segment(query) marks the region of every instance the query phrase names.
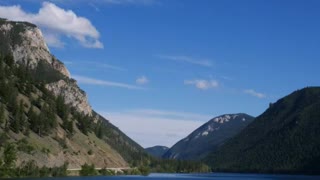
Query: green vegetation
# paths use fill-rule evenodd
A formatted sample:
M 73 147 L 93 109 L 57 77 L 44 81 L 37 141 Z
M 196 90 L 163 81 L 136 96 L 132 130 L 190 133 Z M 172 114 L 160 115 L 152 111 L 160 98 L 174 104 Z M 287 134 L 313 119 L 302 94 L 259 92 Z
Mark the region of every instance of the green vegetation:
M 28 143 L 28 142 L 25 138 L 20 140 L 17 142 L 17 150 L 24 152 L 28 154 L 32 154 L 34 150 L 34 147 Z
M 98 174 L 99 173 L 95 170 L 95 166 L 92 164 L 93 165 L 89 165 L 85 163 L 82 167 L 81 165 L 80 176 L 94 176 Z
M 254 120 L 254 117 L 243 113 L 236 114 L 227 114 L 216 117 L 201 126 L 188 135 L 185 139 L 181 140 L 164 153 L 163 158 L 173 158 L 181 160 L 200 160 L 207 156 L 210 152 L 214 150 L 219 148 L 220 146 L 240 132 L 248 125 Z M 229 123 L 219 123 L 214 121 L 214 119 L 223 119 L 231 117 Z M 200 136 L 198 135 L 204 133 L 202 132 L 207 132 L 208 129 L 214 129 L 205 136 Z M 242 120 L 245 119 L 245 121 Z
M 50 168 L 45 167 L 39 168 L 34 161 L 23 162 L 21 166 L 16 168 L 15 163 L 17 159 L 17 149 L 14 144 L 8 143 L 6 143 L 3 148 L 3 159 L 0 159 L 0 177 L 47 177 L 51 176 L 53 177 L 62 176 L 66 176 L 67 174 L 67 164 L 64 164 L 64 165 L 60 167 Z
M 147 174 L 151 171 L 158 172 L 201 172 L 198 167 L 203 168 L 196 163 L 192 168 L 188 162 L 188 166 L 182 166 L 182 161 L 179 165 L 173 161 L 164 161 L 155 159 L 146 154 L 143 148 L 137 144 L 124 134 L 117 128 L 94 112 L 92 118 L 80 113 L 70 106 L 65 104 L 63 96 L 56 97 L 43 86 L 48 82 L 34 77 L 41 71 L 37 70 L 31 70 L 21 64 L 14 64 L 12 55 L 7 55 L 0 58 L 0 121 L 0 125 L 5 131 L 0 136 L 1 141 L 0 145 L 9 140 L 7 133 L 12 132 L 17 134 L 22 133 L 28 137 L 30 130 L 40 137 L 50 136 L 60 126 L 68 133 L 68 137 L 72 138 L 75 125 L 84 134 L 94 133 L 99 138 L 103 140 L 114 149 L 119 152 L 124 159 L 133 167 L 138 167 L 124 173 L 130 174 Z M 35 149 L 26 139 L 16 140 L 17 147 L 14 152 L 19 151 L 32 155 Z M 58 137 L 53 137 L 63 149 L 68 149 L 66 139 Z M 45 74 L 51 72 L 51 80 L 57 80 L 54 77 L 60 78 L 60 76 L 55 76 L 53 72 L 46 69 L 46 72 L 41 72 Z M 85 164 L 83 173 L 87 174 L 92 167 Z M 35 162 L 27 162 L 25 166 L 32 167 L 36 167 Z M 49 170 L 38 168 L 39 175 L 44 174 Z M 42 147 L 41 152 L 46 154 L 50 153 L 50 150 Z M 7 173 L 2 176 L 10 177 L 21 175 Z M 21 96 L 30 98 L 30 104 L 25 101 Z M 88 155 L 93 155 L 93 150 L 88 150 Z M 58 121 L 58 118 L 62 120 L 61 125 Z M 110 174 L 110 172 L 103 171 L 102 174 L 106 173 Z M 23 167 L 15 167 L 16 170 Z M 22 176 L 28 176 L 27 172 Z
M 153 159 L 150 164 L 151 170 L 149 171 L 153 172 L 170 173 L 202 173 L 211 172 L 211 169 L 205 164 L 201 162 L 195 161 L 174 160 L 166 159 Z
M 239 134 L 224 145 L 217 151 L 208 156 L 206 160 L 212 166 L 214 171 L 258 172 L 271 173 L 301 173 L 320 174 L 320 123 L 319 119 L 320 115 L 320 88 L 306 88 L 295 92 L 271 105 L 264 113 L 255 119 L 255 121 L 246 128 Z

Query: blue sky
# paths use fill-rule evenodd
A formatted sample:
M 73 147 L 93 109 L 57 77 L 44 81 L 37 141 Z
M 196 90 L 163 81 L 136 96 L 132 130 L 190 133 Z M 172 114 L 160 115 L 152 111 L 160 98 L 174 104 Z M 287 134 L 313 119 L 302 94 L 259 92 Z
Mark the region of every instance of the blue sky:
M 90 102 L 94 109 L 102 114 L 144 147 L 160 144 L 170 146 L 213 117 L 223 114 L 244 112 L 257 117 L 273 102 L 295 90 L 308 86 L 319 86 L 320 28 L 320 0 L 244 0 L 240 1 L 234 0 L 81 0 L 77 1 L 65 0 L 0 0 L 0 15 L 15 20 L 28 20 L 38 25 L 42 30 L 52 53 L 66 65 L 81 87 L 87 92 Z

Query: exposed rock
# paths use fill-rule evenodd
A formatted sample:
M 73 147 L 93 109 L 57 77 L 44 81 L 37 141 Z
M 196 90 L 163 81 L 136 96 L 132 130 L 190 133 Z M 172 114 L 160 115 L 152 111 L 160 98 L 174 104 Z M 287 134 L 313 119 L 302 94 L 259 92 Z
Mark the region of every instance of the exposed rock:
M 2 51 L 11 51 L 14 57 L 14 61 L 28 65 L 31 69 L 36 68 L 40 61 L 45 61 L 61 73 L 69 78 L 70 78 L 70 74 L 62 62 L 61 62 L 51 55 L 43 37 L 42 33 L 38 27 L 29 23 L 18 22 L 14 22 L 1 19 L 0 24 L 0 34 L 1 40 L 8 43 L 4 43 L 9 47 L 3 47 Z
M 218 148 L 230 138 L 234 136 L 254 120 L 252 116 L 242 113 L 237 114 L 227 114 L 216 117 L 212 119 L 203 125 L 198 128 L 185 138 L 181 140 L 168 150 L 163 156 L 165 158 L 185 160 L 200 160 L 208 154 Z M 243 121 L 243 118 L 247 120 L 248 121 Z
M 54 93 L 55 97 L 56 96 L 62 95 L 64 97 L 65 101 L 66 104 L 70 104 L 71 106 L 76 108 L 79 112 L 83 112 L 86 115 L 92 116 L 92 109 L 90 105 L 89 104 L 88 99 L 85 92 L 80 89 L 75 83 L 69 82 L 71 83 L 67 83 L 63 80 L 60 80 L 60 81 L 48 84 L 46 86 L 47 89 Z
M 0 19 L 0 38 L 3 43 L 0 44 L 0 53 L 6 53 L 11 52 L 14 58 L 15 62 L 21 63 L 26 65 L 30 68 L 33 69 L 37 68 L 39 62 L 43 61 L 51 65 L 51 67 L 67 77 L 70 78 L 70 74 L 64 64 L 57 59 L 51 54 L 47 45 L 43 37 L 42 33 L 38 27 L 32 24 L 25 22 L 16 22 Z M 92 110 L 88 102 L 86 94 L 78 87 L 76 83 L 67 83 L 63 80 L 46 85 L 47 89 L 53 92 L 55 96 L 62 95 L 65 99 L 65 103 L 70 105 L 74 107 L 80 112 L 82 112 L 87 115 L 92 115 Z

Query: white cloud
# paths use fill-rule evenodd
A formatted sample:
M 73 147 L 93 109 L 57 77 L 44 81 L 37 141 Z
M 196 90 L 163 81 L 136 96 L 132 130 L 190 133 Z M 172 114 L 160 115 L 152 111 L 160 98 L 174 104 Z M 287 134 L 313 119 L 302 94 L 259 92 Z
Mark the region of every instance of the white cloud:
M 65 44 L 61 41 L 61 36 L 74 38 L 83 46 L 89 48 L 103 48 L 103 44 L 99 41 L 100 35 L 96 28 L 93 26 L 89 20 L 83 17 L 78 16 L 72 11 L 63 9 L 50 2 L 43 2 L 41 7 L 37 13 L 29 13 L 23 10 L 19 5 L 11 6 L 0 6 L 0 17 L 6 18 L 10 20 L 19 21 L 27 21 L 35 24 L 42 28 L 46 39 L 49 46 L 60 47 Z
M 136 84 L 140 84 L 141 85 L 149 83 L 149 79 L 147 77 L 143 76 L 139 77 L 136 79 Z
M 60 36 L 53 33 L 44 33 L 45 39 L 47 44 L 52 47 L 60 48 L 64 47 L 65 44 L 63 43 L 59 37 Z
M 256 92 L 255 90 L 251 89 L 246 89 L 248 90 L 244 90 L 244 94 L 245 93 L 258 98 L 266 98 L 266 95 L 262 93 Z
M 117 112 L 100 112 L 100 114 L 107 118 L 112 123 L 118 127 L 128 135 L 144 147 L 150 147 L 156 145 L 164 145 L 170 147 L 183 138 L 184 138 L 197 128 L 212 118 L 211 116 L 201 114 L 197 114 L 186 112 L 179 112 L 162 110 L 148 109 L 135 109 L 137 110 L 132 110 Z
M 74 75 L 71 77 L 78 81 L 81 84 L 97 85 L 104 86 L 116 87 L 121 88 L 141 90 L 146 89 L 138 86 L 123 83 L 108 81 L 96 79 L 83 76 L 78 75 Z
M 184 83 L 186 85 L 193 85 L 197 88 L 202 90 L 206 90 L 211 88 L 215 88 L 219 87 L 219 82 L 215 80 L 206 80 L 200 79 L 196 79 L 194 80 L 185 80 Z
M 158 55 L 156 56 L 162 59 L 172 60 L 174 61 L 183 62 L 196 65 L 207 67 L 211 67 L 212 66 L 212 62 L 210 60 L 206 59 L 198 59 L 186 56 L 174 56 L 162 55 Z

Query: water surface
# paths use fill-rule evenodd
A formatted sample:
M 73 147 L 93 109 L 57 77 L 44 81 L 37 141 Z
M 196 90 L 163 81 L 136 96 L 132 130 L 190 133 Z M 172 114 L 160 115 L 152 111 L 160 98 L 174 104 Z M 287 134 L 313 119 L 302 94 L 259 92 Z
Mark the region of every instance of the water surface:
M 194 180 L 192 179 L 199 180 L 234 180 L 232 179 L 241 180 L 320 180 L 320 176 L 314 176 L 292 175 L 275 175 L 253 174 L 247 174 L 225 173 L 212 173 L 210 174 L 151 174 L 148 176 L 107 176 L 85 177 L 75 177 L 53 178 L 24 178 L 24 180 L 29 180 L 33 179 L 40 180 L 159 180 L 163 179 L 176 180 Z

